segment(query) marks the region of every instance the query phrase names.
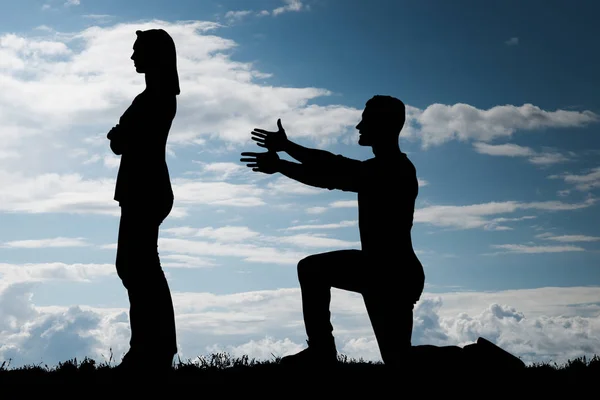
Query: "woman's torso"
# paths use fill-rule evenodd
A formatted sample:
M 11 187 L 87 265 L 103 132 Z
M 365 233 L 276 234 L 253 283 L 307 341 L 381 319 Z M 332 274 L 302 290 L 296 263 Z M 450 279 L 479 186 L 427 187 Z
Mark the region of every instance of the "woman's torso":
M 117 177 L 115 192 L 115 199 L 121 203 L 141 202 L 150 203 L 174 199 L 166 159 L 166 144 L 171 125 L 176 113 L 176 99 L 174 95 L 166 95 L 146 90 L 135 98 L 131 105 L 120 118 L 119 126 L 123 131 L 119 132 L 125 144 Z

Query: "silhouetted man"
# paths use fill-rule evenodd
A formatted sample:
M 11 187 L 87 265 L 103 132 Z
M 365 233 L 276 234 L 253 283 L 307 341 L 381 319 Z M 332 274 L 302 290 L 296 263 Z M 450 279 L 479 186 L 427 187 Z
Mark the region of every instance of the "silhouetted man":
M 389 96 L 376 95 L 368 101 L 356 128 L 359 132 L 359 145 L 372 147 L 374 157 L 364 161 L 360 161 L 317 149 L 306 148 L 289 140 L 279 120 L 277 133 L 255 128 L 252 139 L 268 151 L 263 153 L 243 152 L 241 160 L 255 171 L 270 174 L 278 172 L 301 183 L 331 190 L 335 189 L 358 193 L 358 221 L 362 249 L 340 250 L 307 256 L 298 263 L 298 277 L 301 289 L 302 303 L 308 348 L 294 355 L 284 357 L 281 363 L 336 363 L 337 355 L 330 318 L 330 293 L 332 287 L 361 293 L 376 337 L 382 358 L 386 365 L 393 365 L 407 356 L 410 349 L 413 323 L 413 307 L 422 294 L 425 278 L 423 268 L 413 249 L 411 237 L 415 201 L 418 194 L 418 184 L 415 167 L 398 145 L 399 135 L 405 121 L 405 106 L 399 99 Z M 278 151 L 284 151 L 301 163 L 279 159 Z

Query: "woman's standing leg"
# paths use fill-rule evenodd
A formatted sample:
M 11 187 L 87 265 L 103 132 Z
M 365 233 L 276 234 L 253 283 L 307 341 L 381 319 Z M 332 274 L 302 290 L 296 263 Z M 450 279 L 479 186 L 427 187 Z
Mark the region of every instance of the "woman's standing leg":
M 157 250 L 159 227 L 172 208 L 172 202 L 153 210 L 149 216 L 148 209 L 141 210 L 135 206 L 122 206 L 122 212 L 117 254 L 117 271 L 128 293 L 130 305 L 130 317 L 131 336 L 129 357 L 142 362 L 158 362 L 163 366 L 171 365 L 173 357 L 177 352 L 173 306 L 169 287 L 161 266 Z
M 155 267 L 160 272 L 157 277 L 157 290 L 155 294 L 157 301 L 158 319 L 156 328 L 158 332 L 158 343 L 161 343 L 159 351 L 159 354 L 163 354 L 171 365 L 173 357 L 177 352 L 176 328 L 173 301 L 168 283 L 161 265 L 158 251 L 158 230 L 160 226 L 172 210 L 173 204 L 173 200 L 165 202 L 161 208 L 161 212 L 159 216 L 157 228 L 157 236 L 155 242 L 154 254 L 156 254 Z

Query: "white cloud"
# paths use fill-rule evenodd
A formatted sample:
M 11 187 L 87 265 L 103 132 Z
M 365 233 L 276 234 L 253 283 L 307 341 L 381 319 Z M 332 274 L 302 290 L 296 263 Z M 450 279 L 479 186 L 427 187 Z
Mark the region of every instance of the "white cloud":
M 266 190 L 255 185 L 243 184 L 238 185 L 220 181 L 214 182 L 204 182 L 191 179 L 177 178 L 173 180 L 173 190 L 177 203 L 185 205 L 202 204 L 223 206 L 252 207 L 266 204 L 260 197 Z
M 10 241 L 2 243 L 0 243 L 0 247 L 9 248 L 50 248 L 73 247 L 81 247 L 90 245 L 82 238 L 75 238 L 55 237 L 57 238 L 41 239 L 34 239 Z
M 282 243 L 292 244 L 301 247 L 334 248 L 343 248 L 360 247 L 360 241 L 348 241 L 327 237 L 323 235 L 311 234 L 313 235 L 305 234 L 297 234 L 299 235 L 285 236 L 280 236 L 272 239 L 275 241 Z
M 347 221 L 340 221 L 339 223 L 321 224 L 299 225 L 291 226 L 287 228 L 281 229 L 286 231 L 307 230 L 312 230 L 333 229 L 351 227 L 357 226 L 358 220 L 349 220 Z
M 52 32 L 53 30 L 52 28 L 46 25 L 42 24 L 34 28 L 34 29 L 48 32 Z
M 506 250 L 506 253 L 521 253 L 530 254 L 547 253 L 551 253 L 574 252 L 585 251 L 585 249 L 579 246 L 565 245 L 550 246 L 542 245 L 533 245 L 511 244 L 503 244 L 501 245 L 492 245 L 491 247 L 502 249 Z M 496 254 L 503 254 L 501 253 L 493 253 Z
M 562 179 L 565 183 L 573 185 L 577 190 L 582 191 L 590 191 L 597 188 L 600 188 L 600 167 L 596 167 L 591 169 L 580 175 L 570 173 L 566 173 L 559 175 L 552 175 L 547 178 L 554 179 Z
M 120 215 L 118 204 L 113 200 L 115 179 L 86 179 L 80 174 L 61 175 L 53 173 L 49 173 L 31 177 L 12 172 L 10 173 L 0 170 L 0 210 L 5 211 L 25 213 L 50 213 L 54 212 L 84 214 L 100 214 L 114 216 Z M 188 214 L 188 207 L 196 205 L 211 205 L 241 207 L 250 207 L 265 204 L 260 196 L 265 193 L 265 189 L 249 184 L 233 184 L 225 182 L 206 182 L 189 179 L 176 178 L 172 180 L 175 197 L 175 204 L 169 218 L 180 218 Z
M 548 233 L 536 235 L 537 238 L 541 238 L 546 240 L 550 240 L 554 241 L 567 243 L 584 242 L 591 242 L 600 241 L 600 237 L 595 236 L 579 235 L 554 235 Z
M 549 288 L 490 292 L 425 293 L 414 309 L 413 344 L 453 345 L 462 346 L 484 337 L 527 362 L 564 362 L 568 359 L 600 353 L 600 307 L 597 302 L 600 295 L 600 287 Z M 219 295 L 208 293 L 173 293 L 181 360 L 190 360 L 224 350 L 235 356 L 247 355 L 258 360 L 266 360 L 296 352 L 306 346 L 299 289 L 279 289 Z M 11 366 L 16 367 L 26 364 L 44 362 L 50 366 L 74 357 L 82 359 L 86 356 L 102 361 L 112 347 L 117 364 L 128 346 L 129 332 L 126 308 L 36 306 L 33 301 L 34 286 L 27 283 L 17 283 L 0 289 L 0 360 L 12 358 Z M 333 289 L 331 303 L 332 321 L 338 351 L 352 358 L 379 361 L 379 353 L 361 295 Z
M 245 226 L 225 226 L 217 228 L 210 227 L 200 228 L 178 227 L 163 229 L 164 233 L 177 235 L 175 236 L 200 237 L 207 238 L 223 242 L 240 242 L 259 237 L 260 233 L 254 231 Z
M 569 158 L 568 158 L 562 154 L 558 153 L 543 153 L 534 156 L 529 159 L 530 162 L 537 165 L 547 165 L 559 163 L 569 161 Z
M 272 12 L 273 15 L 278 15 L 287 12 L 301 11 L 303 7 L 303 4 L 301 0 L 284 0 L 285 4 L 285 5 L 274 9 Z
M 187 255 L 179 254 L 168 254 L 164 255 L 161 255 L 161 266 L 168 268 L 204 268 L 217 266 L 218 264 L 212 259 L 201 257 L 196 257 Z
M 0 126 L 3 132 L 2 154 L 15 152 L 27 158 L 19 162 L 2 166 L 46 172 L 57 167 L 72 167 L 57 149 L 71 149 L 85 143 L 94 154 L 101 150 L 99 161 L 111 154 L 104 136 L 133 98 L 143 87 L 143 77 L 134 73 L 129 58 L 135 30 L 163 27 L 174 37 L 178 51 L 178 63 L 182 90 L 177 115 L 169 140 L 169 147 L 174 155 L 182 145 L 203 146 L 209 138 L 232 144 L 251 143 L 248 126 L 264 126 L 274 123 L 274 115 L 281 116 L 287 125 L 298 137 L 307 136 L 322 138 L 323 143 L 330 142 L 355 124 L 361 111 L 341 106 L 320 107 L 306 104 L 313 99 L 330 93 L 324 89 L 275 87 L 254 83 L 254 79 L 266 79 L 269 75 L 255 70 L 251 64 L 233 61 L 227 53 L 238 45 L 234 41 L 205 33 L 220 27 L 214 23 L 200 21 L 174 24 L 152 21 L 140 24 L 124 24 L 108 27 L 92 27 L 75 34 L 53 33 L 45 37 L 28 38 L 6 33 L 0 39 L 2 92 L 0 96 Z M 58 101 L 55 94 L 58 90 L 63 94 Z M 29 145 L 31 139 L 36 141 L 35 148 Z M 34 96 L 37 102 L 29 101 Z
M 209 177 L 212 179 L 221 181 L 228 180 L 229 178 L 241 175 L 246 169 L 243 165 L 230 162 L 214 162 L 210 163 L 204 162 L 196 161 L 194 162 L 201 165 L 201 171 L 198 173 L 203 176 L 203 178 Z
M 519 44 L 519 38 L 517 37 L 512 37 L 506 41 L 505 42 L 506 45 L 511 46 L 515 46 Z
M 414 218 L 414 223 L 424 223 L 440 227 L 459 229 L 468 229 L 483 228 L 489 230 L 506 230 L 511 228 L 498 224 L 506 222 L 512 222 L 536 218 L 536 216 L 528 215 L 513 218 L 503 217 L 490 218 L 494 215 L 514 213 L 519 210 L 534 210 L 551 212 L 575 210 L 591 207 L 596 204 L 596 198 L 589 198 L 579 203 L 566 203 L 558 201 L 525 202 L 509 201 L 484 203 L 460 206 L 450 205 L 433 205 L 415 209 Z M 330 208 L 356 208 L 358 204 L 357 200 L 341 200 L 329 203 Z
M 110 22 L 114 17 L 113 15 L 103 14 L 85 14 L 81 17 L 92 20 L 96 23 L 98 23 L 105 24 Z
M 299 260 L 307 255 L 306 253 L 292 250 L 282 250 L 279 246 L 275 247 L 265 246 L 235 242 L 214 242 L 184 239 L 178 238 L 159 238 L 159 246 L 161 253 L 172 253 L 199 256 L 215 257 L 215 256 L 240 258 L 247 262 L 267 263 L 295 265 Z
M 335 201 L 331 203 L 330 202 L 330 207 L 335 208 L 354 208 L 358 206 L 358 204 L 357 200 L 342 200 L 338 201 Z
M 489 217 L 494 215 L 514 213 L 519 210 L 558 211 L 564 211 L 581 209 L 593 206 L 596 202 L 594 198 L 590 198 L 580 203 L 566 203 L 558 201 L 528 202 L 530 203 L 516 201 L 494 202 L 460 206 L 442 206 L 434 205 L 416 209 L 414 215 L 414 219 L 415 223 L 425 223 L 436 226 L 459 229 L 492 228 L 496 229 L 498 227 L 497 223 L 510 221 L 503 219 L 494 219 Z M 524 216 L 523 219 L 529 219 L 534 216 Z
M 253 13 L 249 10 L 240 10 L 238 11 L 229 11 L 225 14 L 225 18 L 232 20 L 239 20 Z
M 233 345 L 222 346 L 218 345 L 206 346 L 206 352 L 210 354 L 215 353 L 221 353 L 225 352 L 235 357 L 239 357 L 251 355 L 251 359 L 262 360 L 274 360 L 275 357 L 295 353 L 302 350 L 304 346 L 293 342 L 288 338 L 278 340 L 266 335 L 264 338 L 253 340 L 237 346 Z
M 404 135 L 410 138 L 419 138 L 424 148 L 436 145 L 440 145 L 450 140 L 484 142 L 489 142 L 496 139 L 509 138 L 517 131 L 539 130 L 553 128 L 582 127 L 600 121 L 599 116 L 591 111 L 569 111 L 563 110 L 547 111 L 531 104 L 525 104 L 521 106 L 507 105 L 499 105 L 486 110 L 478 109 L 470 105 L 460 103 L 453 105 L 433 104 L 422 110 L 407 105 L 407 122 Z
M 331 95 L 329 91 L 317 88 L 272 87 L 258 82 L 270 76 L 253 68 L 252 64 L 232 61 L 229 51 L 237 46 L 236 42 L 210 34 L 221 25 L 200 21 L 170 24 L 159 20 L 136 24 L 123 24 L 107 27 L 91 27 L 81 32 L 69 34 L 54 32 L 41 37 L 28 37 L 6 34 L 0 37 L 0 80 L 4 88 L 0 95 L 0 128 L 4 134 L 0 146 L 0 168 L 5 171 L 2 176 L 3 184 L 1 209 L 16 212 L 53 212 L 61 210 L 82 213 L 118 214 L 112 199 L 114 171 L 109 178 L 91 179 L 70 172 L 101 163 L 109 170 L 118 167 L 118 159 L 108 149 L 105 133 L 144 85 L 142 78 L 133 71 L 129 58 L 135 30 L 162 27 L 171 33 L 177 44 L 182 94 L 169 142 L 169 152 L 172 162 L 184 145 L 216 150 L 220 139 L 227 152 L 237 151 L 235 146 L 246 144 L 255 147 L 248 133 L 249 126 L 274 127 L 276 117 L 281 117 L 291 137 L 312 139 L 318 146 L 326 146 L 353 132 L 362 110 L 340 105 L 319 106 L 309 103 L 315 98 Z M 502 106 L 482 111 L 464 104 L 449 106 L 435 104 L 423 110 L 408 107 L 409 119 L 421 127 L 417 130 L 408 123 L 407 132 L 423 139 L 424 144 L 439 143 L 452 139 L 481 139 L 510 135 L 514 130 L 542 127 L 576 127 L 595 121 L 597 116 L 589 112 L 563 111 L 547 112 L 530 105 L 520 107 Z M 205 204 L 250 207 L 264 204 L 261 196 L 268 190 L 285 190 L 292 194 L 317 193 L 316 189 L 287 180 L 274 181 L 266 187 L 180 179 L 175 176 L 178 202 L 172 216 L 185 215 L 185 207 L 195 204 Z M 226 161 L 204 170 L 204 177 L 225 178 L 242 177 L 244 172 L 232 162 Z M 307 212 L 320 212 L 321 208 L 312 208 Z M 64 94 L 57 100 L 57 90 Z
M 110 179 L 94 180 L 86 180 L 79 174 L 62 175 L 51 173 L 30 177 L 15 173 L 8 173 L 0 170 L 0 210 L 13 212 L 30 213 L 64 212 L 69 213 L 91 213 L 111 215 L 118 215 L 120 211 L 117 203 L 113 200 L 114 190 L 114 180 Z
M 322 193 L 324 189 L 316 188 L 311 186 L 305 185 L 294 180 L 290 179 L 286 177 L 277 177 L 272 181 L 267 183 L 266 187 L 276 195 L 280 196 L 292 194 L 307 195 Z
M 327 207 L 317 206 L 315 207 L 310 207 L 305 210 L 307 214 L 321 214 L 328 210 L 328 208 Z
M 80 0 L 66 0 L 64 4 L 65 7 L 73 6 L 77 6 L 81 4 Z
M 0 272 L 3 284 L 8 284 L 18 282 L 36 282 L 60 280 L 87 282 L 92 282 L 97 278 L 111 276 L 116 273 L 114 264 L 106 264 L 82 263 L 68 264 L 60 262 L 50 262 L 46 263 L 36 263 L 14 264 L 0 263 Z
M 178 254 L 208 257 L 236 257 L 250 262 L 271 263 L 285 265 L 296 265 L 298 261 L 308 255 L 311 249 L 318 248 L 326 250 L 333 250 L 341 248 L 354 248 L 360 246 L 360 241 L 346 241 L 320 234 L 301 234 L 282 236 L 270 235 L 255 231 L 245 226 L 228 226 L 196 228 L 185 226 L 162 229 L 163 234 L 171 237 L 159 237 L 160 254 Z M 115 250 L 113 245 L 105 245 L 100 248 Z M 335 228 L 331 226 L 317 226 L 316 229 Z M 353 223 L 342 222 L 341 225 L 351 226 Z M 209 240 L 199 240 L 195 238 L 203 238 Z
M 548 165 L 563 162 L 571 160 L 561 153 L 548 151 L 542 152 L 537 152 L 530 148 L 510 143 L 495 145 L 479 142 L 473 144 L 476 151 L 481 154 L 485 154 L 495 156 L 522 157 L 527 157 L 530 163 L 538 165 Z

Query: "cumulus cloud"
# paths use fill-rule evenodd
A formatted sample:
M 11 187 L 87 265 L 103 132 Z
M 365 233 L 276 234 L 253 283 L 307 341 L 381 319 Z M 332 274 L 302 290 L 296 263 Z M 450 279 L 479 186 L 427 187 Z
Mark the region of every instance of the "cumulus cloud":
M 519 38 L 517 37 L 511 37 L 511 38 L 505 41 L 504 43 L 509 46 L 515 46 L 519 44 Z
M 590 111 L 569 111 L 563 110 L 547 111 L 531 104 L 524 104 L 520 106 L 508 105 L 500 105 L 484 110 L 465 104 L 446 105 L 440 104 L 433 104 L 423 110 L 412 107 L 406 107 L 410 126 L 406 131 L 407 137 L 418 136 L 424 148 L 445 143 L 451 140 L 456 140 L 465 142 L 474 141 L 487 143 L 494 140 L 510 138 L 517 131 L 528 131 L 555 128 L 582 127 L 600 120 L 598 115 Z
M 425 293 L 414 309 L 413 344 L 453 345 L 462 346 L 484 337 L 527 362 L 561 362 L 585 355 L 589 357 L 600 352 L 600 308 L 597 302 L 600 294 L 598 286 L 573 288 L 546 288 L 493 292 Z M 294 353 L 305 347 L 305 334 L 302 317 L 299 289 L 279 289 L 230 294 L 192 293 L 174 293 L 180 357 L 183 361 L 224 351 L 234 356 L 246 355 L 259 360 L 266 360 Z M 45 362 L 50 366 L 74 357 L 82 359 L 86 356 L 105 361 L 111 348 L 117 363 L 128 347 L 129 329 L 126 308 L 102 308 L 85 306 L 45 307 L 36 306 L 32 296 L 34 289 L 29 283 L 18 283 L 0 289 L 0 360 L 12 359 L 11 365 L 17 367 L 23 364 Z M 379 352 L 362 299 L 358 294 L 333 289 L 331 302 L 332 320 L 338 351 L 352 358 L 380 361 Z
M 129 331 L 127 317 L 123 311 L 103 310 L 87 310 L 79 306 L 47 308 L 36 307 L 32 301 L 33 287 L 31 283 L 17 283 L 0 290 L 0 361 L 10 361 L 10 368 L 42 363 L 51 367 L 69 359 L 75 358 L 79 360 L 90 357 L 100 361 L 107 361 L 110 356 L 109 352 L 111 347 L 116 354 L 122 354 L 126 349 Z

